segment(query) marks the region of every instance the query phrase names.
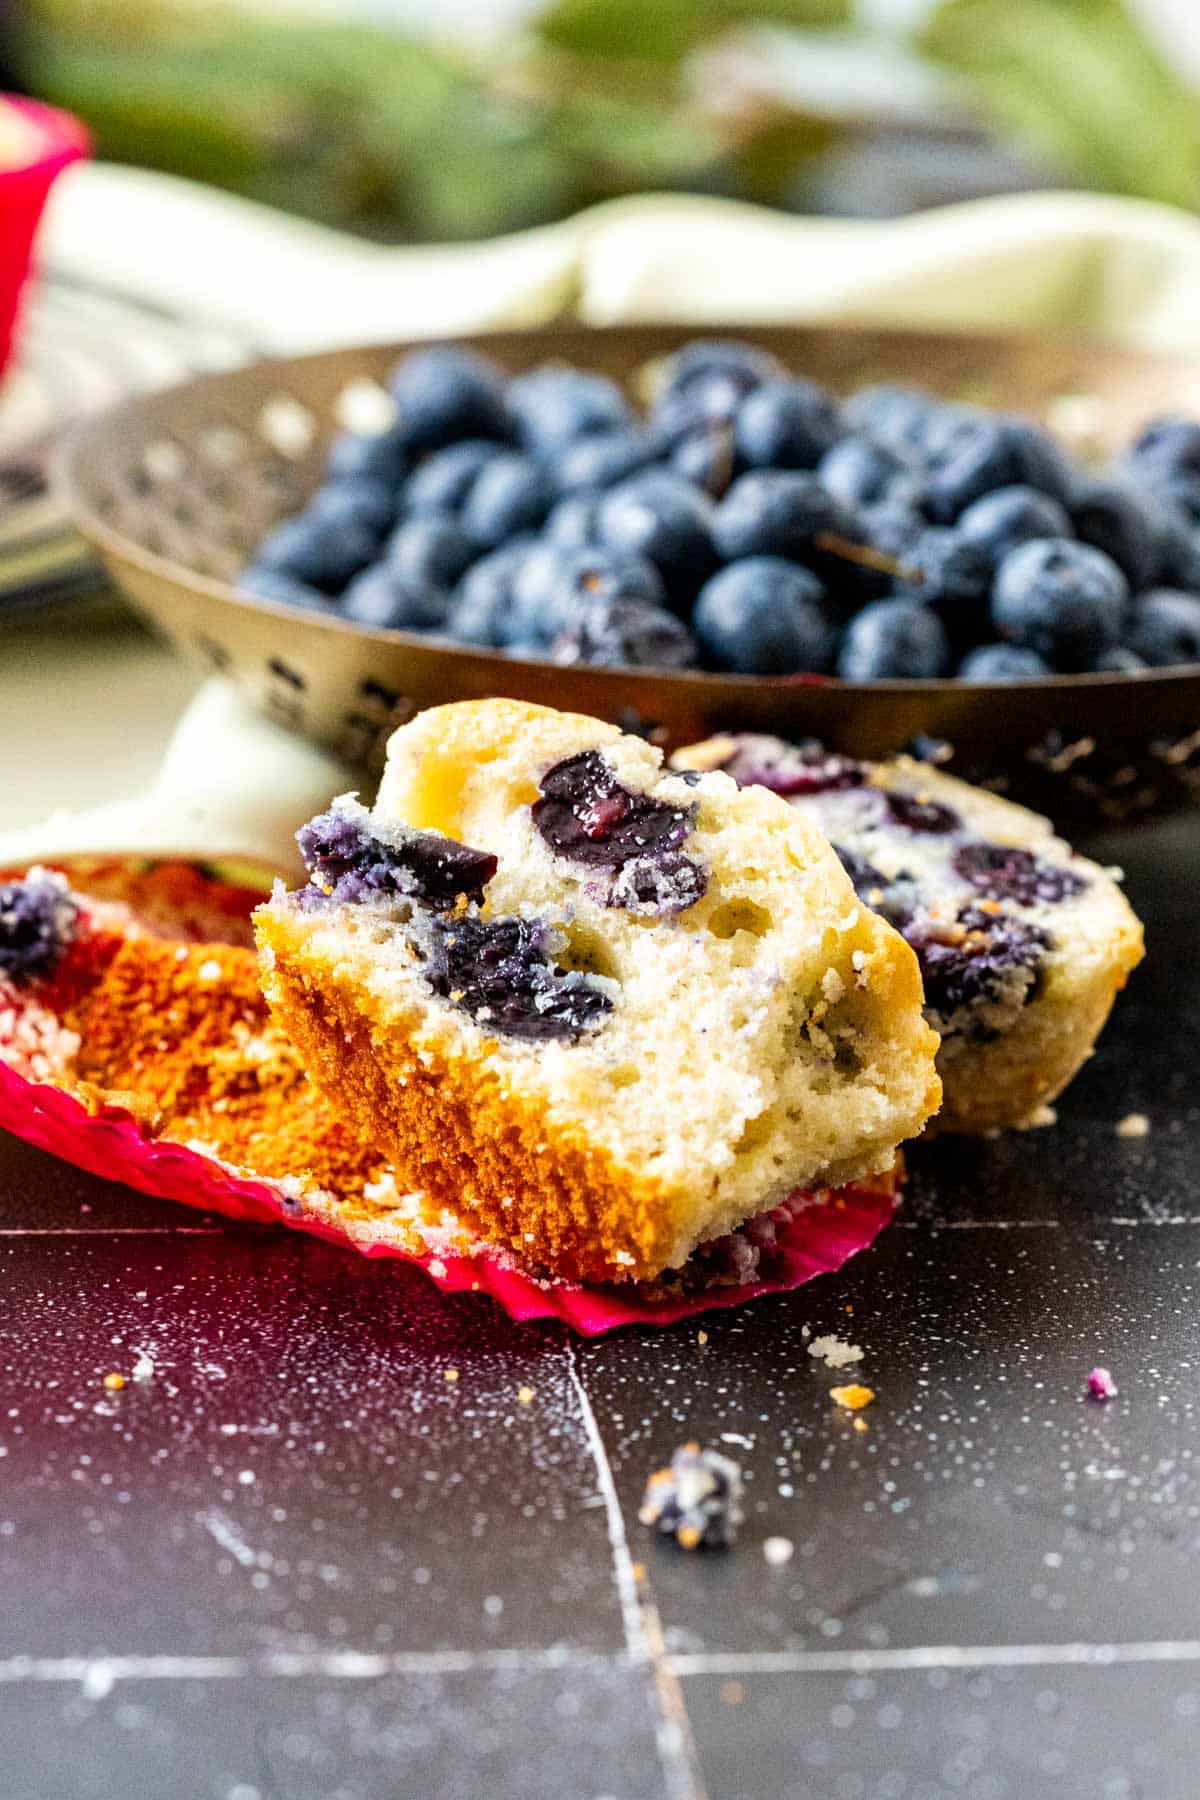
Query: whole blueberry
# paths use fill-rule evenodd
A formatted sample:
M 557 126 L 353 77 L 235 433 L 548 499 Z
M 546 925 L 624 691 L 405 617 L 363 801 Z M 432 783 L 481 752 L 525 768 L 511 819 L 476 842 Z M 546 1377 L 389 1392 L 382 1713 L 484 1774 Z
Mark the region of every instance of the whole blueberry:
M 553 660 L 561 665 L 584 664 L 595 666 L 643 666 L 678 670 L 694 666 L 697 660 L 696 643 L 686 626 L 671 611 L 633 599 L 603 598 L 589 602 L 566 627 L 553 645 Z
M 602 496 L 598 490 L 583 490 L 566 496 L 556 503 L 547 518 L 543 534 L 547 540 L 568 549 L 583 548 L 598 541 L 600 508 Z
M 1035 652 L 1016 645 L 1001 643 L 991 643 L 979 646 L 968 653 L 957 670 L 959 679 L 972 683 L 983 683 L 1030 680 L 1048 676 L 1053 673 L 1048 664 Z
M 695 379 L 685 387 L 669 391 L 659 396 L 650 414 L 650 430 L 657 443 L 671 447 L 687 436 L 719 426 L 731 426 L 748 389 L 735 375 L 715 371 Z
M 928 526 L 922 516 L 903 500 L 889 499 L 874 505 L 862 507 L 857 516 L 857 535 L 860 541 L 881 555 L 899 563 L 903 562 L 917 539 Z
M 1160 489 L 1139 486 L 1137 490 L 1140 503 L 1153 533 L 1155 553 L 1155 573 L 1148 586 L 1168 587 L 1188 592 L 1200 592 L 1200 536 L 1182 511 L 1162 494 Z
M 447 346 L 412 352 L 396 366 L 389 381 L 397 412 L 396 427 L 409 451 L 415 453 L 438 448 L 462 439 L 510 439 L 512 428 L 504 398 L 501 372 L 495 365 L 473 351 Z
M 739 458 L 748 467 L 792 469 L 813 469 L 842 433 L 838 408 L 831 395 L 815 383 L 799 380 L 766 382 L 749 394 L 738 408 L 734 424 L 734 445 Z
M 553 498 L 549 480 L 544 467 L 531 457 L 515 452 L 508 452 L 492 459 L 480 471 L 463 505 L 461 519 L 463 530 L 481 547 L 492 548 L 525 531 L 536 529 L 544 521 Z
M 973 502 L 996 488 L 1014 485 L 1030 486 L 1062 501 L 1070 490 L 1070 472 L 1065 457 L 1047 434 L 1025 420 L 968 410 L 960 416 L 937 447 L 927 478 L 925 505 L 931 517 L 938 523 L 953 523 Z
M 818 464 L 816 472 L 823 486 L 844 505 L 855 508 L 886 504 L 897 498 L 912 503 L 919 499 L 920 490 L 910 464 L 890 449 L 865 437 L 846 437 L 829 449 Z
M 1049 431 L 1031 420 L 1010 415 L 1005 421 L 1013 448 L 1014 459 L 1020 472 L 1018 484 L 1027 485 L 1068 505 L 1075 484 L 1076 470 L 1069 456 Z
M 1200 595 L 1200 530 L 1190 533 L 1186 550 L 1177 555 L 1172 564 L 1172 579 L 1170 584 L 1182 591 Z
M 813 574 L 778 557 L 760 556 L 733 562 L 715 575 L 702 587 L 693 612 L 692 626 L 708 658 L 716 667 L 742 674 L 784 675 L 802 672 L 825 672 L 831 667 L 836 634 L 822 609 L 823 589 Z
M 651 423 L 657 435 L 671 441 L 694 430 L 732 421 L 744 397 L 765 382 L 782 378 L 786 372 L 770 353 L 736 340 L 694 340 L 671 359 L 651 412 Z
M 1158 484 L 1162 498 L 1177 509 L 1193 528 L 1200 523 L 1200 475 L 1178 475 L 1165 480 Z
M 796 561 L 808 561 L 826 534 L 852 537 L 854 524 L 844 508 L 827 491 L 813 474 L 798 472 L 756 470 L 739 477 L 715 511 L 713 534 L 720 555 L 728 561 L 759 555 L 780 556 Z
M 844 423 L 850 431 L 862 434 L 908 461 L 921 450 L 928 425 L 938 406 L 936 399 L 925 391 L 896 384 L 875 384 L 860 389 L 845 402 L 842 409 Z
M 452 590 L 478 553 L 475 542 L 451 515 L 427 512 L 401 521 L 388 540 L 385 551 L 386 560 L 400 579 L 413 585 Z
M 1091 672 L 1116 673 L 1126 675 L 1142 672 L 1149 666 L 1144 658 L 1125 646 L 1119 645 L 1104 652 L 1091 666 Z
M 715 500 L 721 498 L 728 489 L 738 465 L 735 453 L 732 427 L 727 424 L 716 424 L 690 433 L 679 440 L 671 454 L 671 466 L 683 478 Z
M 681 388 L 716 373 L 739 381 L 745 391 L 786 374 L 784 367 L 770 351 L 740 339 L 694 339 L 673 355 L 667 366 L 664 389 Z
M 344 617 L 366 626 L 419 632 L 440 630 L 445 624 L 450 605 L 450 595 L 443 589 L 408 578 L 389 560 L 369 566 L 353 580 L 343 594 L 339 609 Z
M 336 602 L 328 595 L 280 570 L 251 563 L 238 575 L 237 590 L 254 598 L 276 602 L 308 611 L 331 613 L 336 610 Z
M 313 495 L 306 510 L 336 523 L 362 521 L 375 530 L 380 537 L 392 527 L 397 515 L 397 496 L 396 491 L 379 480 L 363 478 L 353 481 L 335 479 L 324 483 Z
M 502 638 L 507 647 L 543 651 L 548 648 L 573 611 L 565 584 L 564 570 L 571 552 L 540 535 L 530 542 L 525 553 L 513 567 L 508 583 L 510 610 L 502 625 Z
M 628 427 L 632 422 L 632 412 L 620 388 L 606 376 L 551 362 L 510 380 L 507 390 L 507 404 L 521 446 L 540 456 L 552 456 L 579 437 Z
M 579 603 L 598 601 L 633 600 L 660 607 L 666 604 L 666 587 L 656 566 L 644 556 L 597 546 L 587 546 L 567 556 L 564 562 L 564 573 L 567 584 Z
M 326 593 L 339 592 L 350 579 L 376 556 L 382 533 L 378 514 L 369 502 L 360 505 L 355 499 L 357 487 L 320 489 L 304 512 L 279 524 L 261 543 L 252 561 L 260 568 L 273 570 Z
M 410 476 L 401 493 L 401 510 L 407 517 L 424 512 L 453 513 L 460 511 L 483 468 L 504 452 L 503 447 L 493 441 L 470 439 L 452 445 L 425 458 Z
M 354 481 L 365 479 L 381 482 L 392 490 L 396 490 L 409 472 L 409 456 L 403 433 L 393 426 L 383 431 L 369 434 L 346 432 L 335 438 L 326 457 L 325 481 Z
M 1165 666 L 1200 661 L 1200 599 L 1192 594 L 1158 588 L 1138 596 L 1135 602 L 1131 627 L 1127 635 L 1127 646 L 1151 666 Z
M 1200 422 L 1182 416 L 1164 415 L 1153 420 L 1144 428 L 1127 453 L 1128 462 L 1152 471 L 1158 478 L 1182 475 L 1194 477 L 1200 476 Z
M 682 478 L 666 470 L 651 470 L 623 482 L 606 495 L 599 513 L 601 541 L 610 549 L 634 553 L 653 563 L 663 580 L 671 604 L 677 607 L 688 605 L 716 563 L 712 534 L 713 504 Z
M 929 527 L 922 531 L 904 552 L 902 573 L 897 578 L 896 593 L 927 605 L 940 617 L 953 647 L 960 651 L 986 634 L 992 567 L 986 554 L 960 531 L 947 527 Z
M 534 645 L 550 646 L 584 608 L 596 602 L 631 601 L 660 608 L 665 602 L 665 589 L 656 568 L 640 556 L 593 546 L 570 551 L 543 540 L 532 548 L 513 579 L 514 639 Z
M 858 682 L 893 679 L 917 679 L 939 677 L 946 672 L 950 658 L 949 641 L 938 617 L 927 608 L 911 600 L 894 598 L 872 602 L 856 615 L 847 627 L 838 659 L 838 673 L 844 680 Z
M 999 565 L 993 590 L 992 617 L 998 633 L 1007 640 L 1037 651 L 1053 668 L 1067 672 L 1085 669 L 1121 640 L 1129 608 L 1129 588 L 1118 566 L 1100 551 L 1071 539 L 1033 539 L 1010 553 Z
M 1156 578 L 1163 556 L 1154 508 L 1131 482 L 1119 479 L 1086 478 L 1076 485 L 1071 504 L 1072 521 L 1077 537 L 1108 555 L 1121 569 L 1135 592 Z
M 912 449 L 914 460 L 923 471 L 928 472 L 938 467 L 961 437 L 965 426 L 974 418 L 995 416 L 980 413 L 980 409 L 954 401 L 938 400 L 933 402 L 921 423 L 920 430 Z
M 972 409 L 959 415 L 936 447 L 928 468 L 926 501 L 930 517 L 941 523 L 953 523 L 971 503 L 992 490 L 1021 481 L 1003 421 L 995 415 Z
M 500 648 L 508 646 L 516 625 L 513 587 L 516 576 L 537 541 L 530 535 L 511 541 L 482 558 L 471 566 L 455 591 L 445 624 L 446 635 L 463 642 L 487 648 Z
M 656 458 L 657 446 L 641 428 L 624 426 L 583 436 L 568 445 L 554 461 L 550 472 L 556 491 L 561 494 L 570 494 L 578 491 L 607 489 L 649 465 Z
M 961 514 L 957 527 L 960 534 L 984 555 L 990 568 L 994 568 L 1012 549 L 1032 539 L 1049 537 L 1068 538 L 1072 535 L 1072 522 L 1065 508 L 1054 498 L 1026 485 L 1012 485 L 996 489 L 973 502 Z
M 897 490 L 889 500 L 857 509 L 848 535 L 856 548 L 857 561 L 849 559 L 849 552 L 807 559 L 819 570 L 827 587 L 830 603 L 839 616 L 847 618 L 868 600 L 890 595 L 909 570 L 910 553 L 919 536 L 931 527 Z

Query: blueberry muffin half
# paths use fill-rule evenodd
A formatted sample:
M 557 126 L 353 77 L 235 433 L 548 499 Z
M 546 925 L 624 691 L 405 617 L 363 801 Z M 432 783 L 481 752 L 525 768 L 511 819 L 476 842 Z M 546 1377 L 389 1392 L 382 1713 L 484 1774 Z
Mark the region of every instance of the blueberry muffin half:
M 669 773 L 649 745 L 591 719 L 494 699 L 430 710 L 394 734 L 375 810 L 344 797 L 300 833 L 310 884 L 275 896 L 255 916 L 266 995 L 311 1076 L 344 1115 L 372 1134 L 403 1180 L 467 1219 L 531 1269 L 574 1280 L 643 1280 L 682 1266 L 696 1246 L 779 1204 L 798 1187 L 831 1186 L 883 1168 L 937 1106 L 936 1037 L 922 1019 L 918 963 L 899 935 L 861 903 L 822 834 L 775 795 L 717 774 Z
M 1072 851 L 1043 817 L 906 757 L 871 764 L 829 752 L 812 740 L 794 746 L 771 737 L 730 734 L 679 751 L 672 762 L 681 769 L 722 769 L 741 784 L 773 790 L 829 837 L 862 899 L 900 931 L 918 955 L 924 982 L 927 1018 L 942 1038 L 937 1064 L 944 1084 L 944 1102 L 933 1129 L 972 1133 L 1036 1122 L 1039 1109 L 1059 1095 L 1087 1058 L 1121 987 L 1144 953 L 1142 928 L 1110 873 Z

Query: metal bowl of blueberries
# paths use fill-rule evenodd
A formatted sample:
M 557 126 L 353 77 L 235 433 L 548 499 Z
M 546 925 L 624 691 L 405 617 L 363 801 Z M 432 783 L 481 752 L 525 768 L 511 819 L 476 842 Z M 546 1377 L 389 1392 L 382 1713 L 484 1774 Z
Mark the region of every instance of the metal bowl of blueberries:
M 1200 365 L 1063 339 L 800 327 L 706 333 L 671 326 L 553 327 L 441 345 L 386 345 L 263 363 L 131 402 L 81 428 L 63 449 L 59 470 L 79 527 L 133 601 L 183 652 L 238 681 L 274 718 L 367 765 L 394 724 L 426 704 L 498 693 L 601 715 L 675 743 L 725 729 L 767 731 L 868 757 L 906 746 L 1056 815 L 1121 821 L 1185 803 L 1200 789 Z

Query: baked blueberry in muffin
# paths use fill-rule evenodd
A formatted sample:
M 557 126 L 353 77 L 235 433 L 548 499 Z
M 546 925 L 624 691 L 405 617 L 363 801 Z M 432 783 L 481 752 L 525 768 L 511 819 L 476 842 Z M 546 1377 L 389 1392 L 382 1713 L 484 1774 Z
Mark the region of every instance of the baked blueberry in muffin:
M 813 741 L 792 745 L 775 738 L 745 735 L 714 738 L 677 753 L 674 767 L 723 770 L 741 783 L 764 786 L 783 796 L 830 838 L 860 897 L 905 936 L 922 966 L 927 1018 L 943 1039 L 937 1060 L 945 1095 L 934 1129 L 977 1132 L 1027 1123 L 1068 1084 L 1090 1052 L 1121 986 L 1142 955 L 1142 929 L 1110 874 L 1073 852 L 1044 818 L 906 757 L 871 764 L 831 753 Z
M 898 934 L 861 902 L 822 834 L 777 796 L 713 773 L 694 778 L 664 770 L 657 749 L 593 719 L 495 699 L 429 710 L 395 733 L 375 809 L 344 798 L 300 835 L 311 881 L 260 908 L 255 921 L 269 1003 L 312 1077 L 346 1118 L 372 1134 L 403 1182 L 423 1190 L 532 1269 L 570 1280 L 639 1280 L 682 1267 L 693 1250 L 783 1203 L 797 1188 L 834 1185 L 890 1166 L 896 1145 L 919 1129 L 938 1103 L 934 1035 L 923 1022 L 917 960 Z

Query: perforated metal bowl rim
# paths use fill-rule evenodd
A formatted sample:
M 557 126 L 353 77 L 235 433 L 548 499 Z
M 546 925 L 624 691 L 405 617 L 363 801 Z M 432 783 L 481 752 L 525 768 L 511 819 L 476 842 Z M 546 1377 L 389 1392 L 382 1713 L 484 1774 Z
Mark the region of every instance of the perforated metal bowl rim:
M 392 342 L 259 362 L 138 398 L 78 427 L 58 453 L 58 476 L 84 535 L 137 608 L 187 657 L 231 677 L 267 716 L 368 770 L 379 765 L 391 731 L 416 711 L 450 701 L 499 695 L 614 720 L 670 746 L 737 729 L 820 739 L 837 751 L 875 758 L 922 739 L 945 742 L 955 771 L 1063 819 L 1118 822 L 1200 802 L 1200 665 L 977 685 L 951 679 L 849 683 L 821 676 L 768 677 L 555 664 L 406 632 L 385 631 L 241 594 L 233 584 L 240 561 L 275 518 L 298 509 L 320 478 L 327 442 L 344 425 L 347 396 L 365 383 L 379 386 L 413 342 Z M 881 379 L 914 382 L 931 392 L 1042 416 L 1078 451 L 1111 453 L 1154 411 L 1200 409 L 1200 361 L 1109 350 L 1081 338 L 817 326 L 755 327 L 721 324 L 702 330 L 754 341 L 842 392 Z M 550 359 L 602 369 L 644 399 L 648 369 L 699 333 L 694 325 L 555 326 L 461 338 L 514 373 Z M 299 409 L 289 443 L 279 406 Z M 159 463 L 158 450 L 170 442 L 177 454 Z M 219 444 L 212 431 L 237 434 Z
M 788 692 L 799 686 L 823 686 L 863 699 L 873 695 L 944 696 L 948 689 L 968 689 L 974 696 L 999 698 L 1061 690 L 1065 695 L 1126 689 L 1133 693 L 1195 685 L 1200 702 L 1200 664 L 1152 668 L 1144 671 L 1061 674 L 1018 681 L 963 683 L 951 677 L 858 683 L 820 675 L 773 677 L 695 670 L 664 672 L 628 664 L 605 673 L 625 675 L 632 683 L 666 680 L 712 694 Z M 139 395 L 83 422 L 65 434 L 53 457 L 53 479 L 69 503 L 76 524 L 86 538 L 114 559 L 131 562 L 157 580 L 183 584 L 219 603 L 296 624 L 297 608 L 245 594 L 233 586 L 150 550 L 102 518 L 89 503 L 76 476 L 79 460 L 96 437 L 118 429 L 122 418 L 142 415 L 148 397 Z M 501 358 L 506 345 L 543 343 L 548 357 L 562 351 L 564 336 L 603 339 L 658 336 L 739 337 L 751 342 L 784 338 L 793 330 L 807 337 L 854 337 L 853 325 L 785 327 L 738 324 L 661 324 L 652 326 L 536 327 L 526 331 L 467 334 L 452 340 L 406 340 L 378 343 L 296 357 L 267 357 L 250 366 L 263 373 L 278 370 L 284 386 L 287 373 L 299 367 L 353 358 L 401 357 L 432 342 L 453 341 Z M 569 672 L 543 658 L 520 658 L 498 651 L 481 651 L 435 635 L 361 626 L 336 614 L 302 613 L 305 627 L 366 641 L 381 640 L 418 652 L 433 650 L 451 663 L 490 663 L 564 675 Z M 888 331 L 872 326 L 862 328 L 876 344 L 893 341 L 898 351 L 911 352 L 922 340 L 976 348 L 985 365 L 995 347 L 1033 344 L 1046 351 L 1091 352 L 1099 347 L 1076 334 Z M 198 398 L 229 383 L 229 371 L 159 390 L 152 398 L 160 403 L 176 398 Z M 1162 363 L 1173 360 L 1145 352 L 1113 351 L 1120 359 Z M 587 677 L 587 665 L 572 665 L 569 675 Z M 1192 365 L 1200 382 L 1200 364 Z

